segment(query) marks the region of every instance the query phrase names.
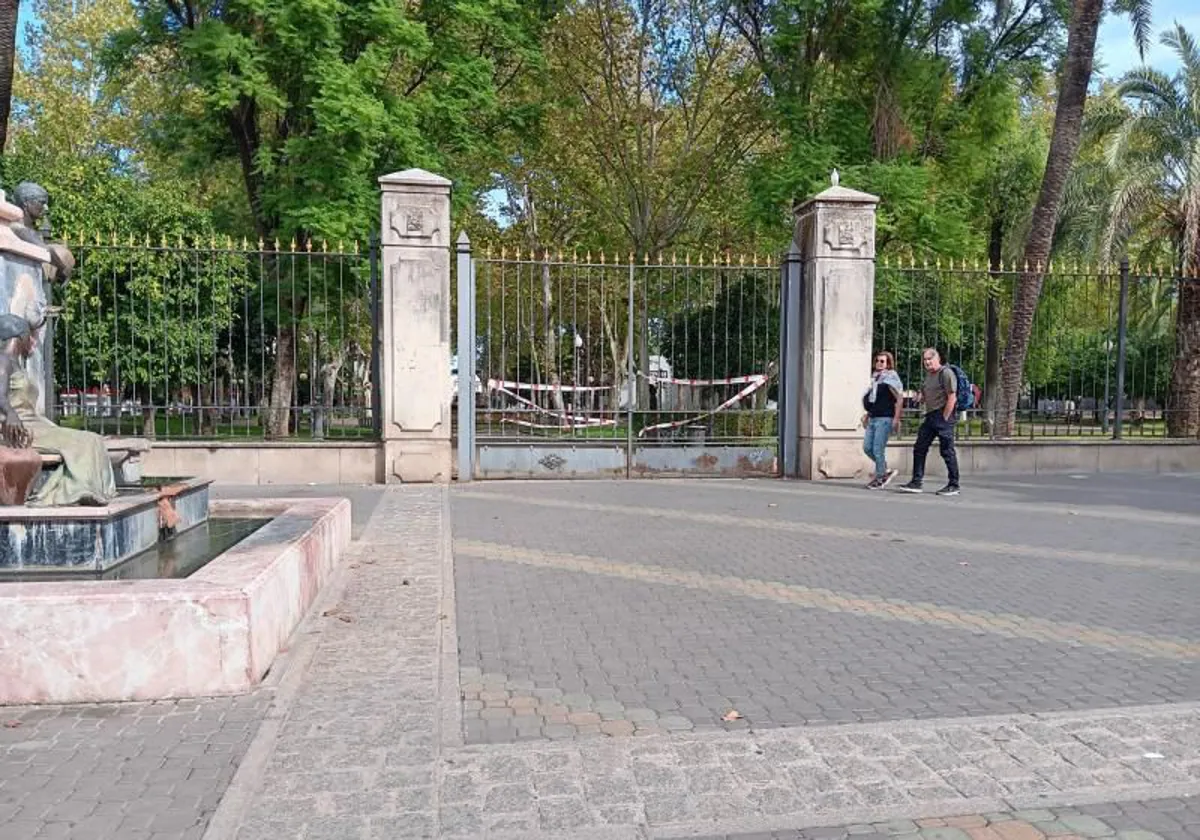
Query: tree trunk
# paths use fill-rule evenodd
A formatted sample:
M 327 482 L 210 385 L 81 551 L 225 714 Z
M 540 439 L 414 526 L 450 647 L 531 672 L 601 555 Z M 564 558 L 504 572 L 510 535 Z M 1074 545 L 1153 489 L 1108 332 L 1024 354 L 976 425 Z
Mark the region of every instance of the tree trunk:
M 345 364 L 346 355 L 343 349 L 337 349 L 331 359 L 322 365 L 320 370 L 321 388 L 321 403 L 327 412 L 331 412 L 333 408 L 337 383 L 341 371 Z
M 1067 53 L 1061 76 L 1052 137 L 1042 184 L 1023 255 L 1027 270 L 1017 279 L 1006 347 L 1001 367 L 997 430 L 999 437 L 1009 437 L 1013 434 L 1018 403 L 1021 393 L 1024 367 L 1044 278 L 1040 268 L 1048 264 L 1056 224 L 1067 178 L 1075 160 L 1081 140 L 1083 112 L 1093 65 L 1096 39 L 1104 8 L 1103 0 L 1074 0 L 1068 32 Z
M 1176 354 L 1172 368 L 1166 415 L 1168 436 L 1178 438 L 1195 438 L 1200 436 L 1200 279 L 1180 279 L 1175 339 Z
M 991 436 L 995 430 L 995 413 L 999 403 L 998 396 L 1000 376 L 999 297 L 997 285 L 1000 281 L 998 275 L 1002 267 L 1003 243 L 1003 220 L 998 214 L 992 222 L 989 240 L 989 270 L 992 275 L 988 285 L 986 305 L 985 363 L 984 386 L 985 430 Z
M 11 107 L 15 58 L 15 48 L 19 10 L 19 0 L 0 0 L 0 155 L 5 151 Z
M 265 434 L 269 438 L 282 438 L 287 436 L 289 432 L 292 396 L 296 373 L 295 330 L 292 325 L 282 325 L 278 329 L 275 366 L 272 375 L 271 389 Z

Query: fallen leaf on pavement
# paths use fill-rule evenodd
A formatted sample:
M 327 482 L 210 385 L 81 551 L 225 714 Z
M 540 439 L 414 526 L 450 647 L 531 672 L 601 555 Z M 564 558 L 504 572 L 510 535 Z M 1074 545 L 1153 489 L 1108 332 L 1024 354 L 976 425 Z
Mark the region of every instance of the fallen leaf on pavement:
M 355 620 L 351 616 L 345 615 L 338 615 L 337 618 L 341 621 L 347 623 L 351 623 Z
M 737 710 L 731 709 L 721 718 L 725 721 L 730 722 L 742 719 L 744 717 Z
M 4 722 L 4 727 L 10 729 L 19 728 L 22 724 L 22 722 L 18 720 L 9 720 Z

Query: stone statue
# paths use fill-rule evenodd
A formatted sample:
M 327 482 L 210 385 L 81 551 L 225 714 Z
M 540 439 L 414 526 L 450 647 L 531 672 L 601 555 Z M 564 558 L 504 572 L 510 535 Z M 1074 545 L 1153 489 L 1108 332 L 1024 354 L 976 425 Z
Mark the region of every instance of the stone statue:
M 37 412 L 38 383 L 25 372 L 24 363 L 35 349 L 37 328 L 17 314 L 0 315 L 0 374 L 5 384 L 0 388 L 5 416 L 3 431 L 6 439 L 18 441 L 28 441 L 38 453 L 58 456 L 61 460 L 42 485 L 27 502 L 30 506 L 106 505 L 116 497 L 116 486 L 112 467 L 103 438 L 91 432 L 62 428 Z
M 10 377 L 19 364 L 20 357 L 26 348 L 17 345 L 31 345 L 34 340 L 31 327 L 26 320 L 10 314 L 1 314 L 0 319 L 0 413 L 2 417 L 0 455 L 0 505 L 23 505 L 34 482 L 40 473 L 42 464 L 40 453 L 30 448 L 34 436 L 25 427 L 10 401 L 9 388 Z
M 23 211 L 23 219 L 12 224 L 12 230 L 20 239 L 45 248 L 50 251 L 51 261 L 45 273 L 46 279 L 51 282 L 65 282 L 74 270 L 75 262 L 73 255 L 66 245 L 58 242 L 46 242 L 41 232 L 39 225 L 49 208 L 49 195 L 42 186 L 31 182 L 21 182 L 15 189 L 13 195 L 14 203 Z

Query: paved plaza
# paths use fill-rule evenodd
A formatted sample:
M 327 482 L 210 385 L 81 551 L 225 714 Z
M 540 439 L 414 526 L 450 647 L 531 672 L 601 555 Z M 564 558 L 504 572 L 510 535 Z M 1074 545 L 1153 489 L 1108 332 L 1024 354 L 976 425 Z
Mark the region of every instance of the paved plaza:
M 1127 476 L 991 478 L 954 499 L 867 492 L 855 487 L 769 481 L 482 483 L 458 488 L 353 488 L 355 540 L 342 570 L 260 690 L 248 696 L 149 704 L 0 710 L 0 836 L 210 840 L 464 838 L 598 840 L 905 837 L 929 840 L 1022 840 L 1035 837 L 1200 839 L 1200 476 Z M 273 493 L 344 494 L 344 489 L 306 487 Z

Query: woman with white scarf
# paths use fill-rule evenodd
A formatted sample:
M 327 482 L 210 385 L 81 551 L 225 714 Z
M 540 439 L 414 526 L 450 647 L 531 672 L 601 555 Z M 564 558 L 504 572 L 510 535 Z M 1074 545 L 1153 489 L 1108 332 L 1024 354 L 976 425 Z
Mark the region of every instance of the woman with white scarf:
M 899 433 L 903 406 L 903 385 L 894 368 L 894 357 L 889 351 L 881 351 L 874 354 L 873 370 L 870 383 L 862 398 L 865 413 L 862 420 L 865 431 L 863 447 L 865 454 L 875 462 L 875 476 L 867 485 L 867 489 L 882 489 L 894 478 L 897 470 L 889 470 L 886 461 L 886 446 L 891 433 Z

